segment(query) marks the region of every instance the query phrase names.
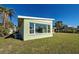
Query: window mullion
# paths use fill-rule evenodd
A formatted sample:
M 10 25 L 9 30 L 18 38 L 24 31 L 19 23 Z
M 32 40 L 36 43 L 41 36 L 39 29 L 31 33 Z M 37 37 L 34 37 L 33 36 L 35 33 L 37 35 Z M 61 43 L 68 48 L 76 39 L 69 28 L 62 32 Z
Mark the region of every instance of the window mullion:
M 48 32 L 48 24 L 47 26 L 47 34 Z
M 34 24 L 34 34 L 36 34 L 36 24 Z

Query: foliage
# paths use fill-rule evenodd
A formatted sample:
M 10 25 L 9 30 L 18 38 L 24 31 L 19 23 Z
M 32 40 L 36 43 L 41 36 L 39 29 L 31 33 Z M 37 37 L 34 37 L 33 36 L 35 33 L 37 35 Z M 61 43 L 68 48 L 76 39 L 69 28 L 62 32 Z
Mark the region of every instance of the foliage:
M 66 27 L 68 28 L 65 28 L 64 27 L 63 32 L 68 33 L 76 33 L 77 32 L 76 28 L 70 27 Z
M 4 29 L 4 28 L 1 24 L 0 27 L 0 36 L 4 36 L 8 34 L 9 33 L 9 29 Z
M 57 32 L 61 32 L 61 30 L 63 27 L 63 22 L 62 21 L 58 21 L 55 23 L 56 31 Z
M 4 29 L 1 25 L 0 28 L 0 32 L 3 32 Z
M 9 28 L 13 28 L 14 26 L 14 24 L 10 21 L 8 21 L 9 27 Z
M 79 26 L 77 26 L 77 33 L 79 33 Z
M 55 28 L 56 26 L 55 31 L 55 32 L 59 32 L 70 33 L 75 33 L 79 32 L 79 26 L 76 28 L 72 27 L 68 27 L 68 25 L 64 25 L 62 21 L 57 21 L 55 24 Z
M 4 28 L 9 28 L 8 19 L 8 18 L 12 19 L 11 18 L 14 14 L 14 12 L 15 14 L 14 9 L 12 9 L 4 7 L 0 7 L 0 14 L 2 14 L 2 16 L 3 24 Z
M 7 8 L 2 6 L 0 6 L 0 16 L 1 14 L 0 19 L 3 21 L 1 25 L 0 23 L 0 36 L 4 36 L 8 34 L 10 30 L 9 29 L 9 28 L 13 28 L 13 23 L 11 22 L 12 18 L 11 20 L 12 16 L 14 16 L 15 12 L 14 9 Z M 9 19 L 10 17 L 10 21 Z
M 59 29 L 63 27 L 63 25 L 62 21 L 57 21 L 55 24 L 56 28 Z
M 7 35 L 9 33 L 9 29 L 4 29 L 3 32 L 4 35 Z

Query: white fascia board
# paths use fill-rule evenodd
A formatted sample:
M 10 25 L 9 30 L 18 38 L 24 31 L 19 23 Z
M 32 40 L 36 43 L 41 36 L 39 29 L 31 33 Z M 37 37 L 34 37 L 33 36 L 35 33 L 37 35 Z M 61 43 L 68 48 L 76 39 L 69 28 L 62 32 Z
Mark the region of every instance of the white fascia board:
M 48 18 L 44 18 L 36 17 L 24 16 L 18 16 L 18 18 L 23 18 L 34 19 L 40 20 L 41 19 L 50 20 L 48 21 L 52 20 L 51 21 L 56 19 Z

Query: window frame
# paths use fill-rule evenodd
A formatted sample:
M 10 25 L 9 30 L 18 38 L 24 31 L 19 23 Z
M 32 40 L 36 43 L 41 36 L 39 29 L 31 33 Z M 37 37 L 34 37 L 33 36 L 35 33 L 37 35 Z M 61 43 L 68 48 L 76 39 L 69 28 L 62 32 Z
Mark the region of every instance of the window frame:
M 34 23 L 31 23 L 30 24 L 29 29 L 30 29 L 29 33 L 32 34 L 34 33 L 34 27 Z M 31 30 L 31 24 L 32 24 L 33 28 Z M 31 32 L 32 30 L 33 32 Z
M 33 24 L 33 29 L 30 29 L 30 27 L 29 27 L 30 31 L 28 32 L 31 34 L 40 34 L 47 33 L 51 33 L 51 25 L 47 24 L 43 24 L 30 22 L 29 24 Z M 41 33 L 36 32 L 36 24 L 41 25 L 45 25 L 46 27 L 46 31 Z M 33 31 L 33 33 L 30 32 Z

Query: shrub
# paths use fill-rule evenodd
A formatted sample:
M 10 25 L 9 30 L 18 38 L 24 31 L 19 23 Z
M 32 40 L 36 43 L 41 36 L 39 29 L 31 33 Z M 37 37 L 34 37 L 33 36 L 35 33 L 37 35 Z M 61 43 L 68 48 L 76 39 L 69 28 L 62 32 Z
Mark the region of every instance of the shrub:
M 4 29 L 4 27 L 2 26 L 0 26 L 0 36 L 4 36 L 8 34 L 9 33 L 9 29 Z
M 7 35 L 9 33 L 9 29 L 4 29 L 3 32 L 4 35 Z

